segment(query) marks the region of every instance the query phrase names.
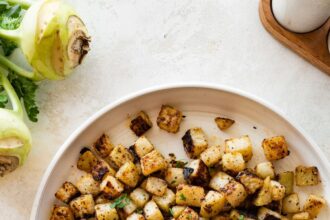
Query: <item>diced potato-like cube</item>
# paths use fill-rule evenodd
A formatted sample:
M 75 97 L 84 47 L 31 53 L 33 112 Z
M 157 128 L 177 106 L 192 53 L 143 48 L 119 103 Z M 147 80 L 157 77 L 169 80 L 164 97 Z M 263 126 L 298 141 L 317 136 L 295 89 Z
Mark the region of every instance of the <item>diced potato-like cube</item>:
M 203 151 L 207 149 L 208 145 L 208 144 L 205 133 L 204 132 L 201 128 L 192 128 L 188 130 L 182 138 L 183 143 L 185 152 L 187 153 L 190 158 L 194 159 L 198 157 Z
M 218 173 L 214 175 L 211 179 L 209 184 L 210 188 L 211 188 L 219 192 L 221 192 L 230 181 L 234 179 L 233 178 L 227 174 L 223 172 L 218 172 Z
M 259 208 L 257 216 L 258 216 L 258 220 L 265 220 L 269 219 L 274 220 L 282 220 L 282 219 L 284 220 L 280 214 L 276 212 L 271 210 L 264 207 L 260 207 L 262 208 Z
M 299 166 L 295 168 L 295 175 L 296 185 L 299 186 L 310 186 L 317 185 L 320 181 L 318 168 L 314 166 L 311 167 Z
M 116 171 L 111 167 L 110 166 L 106 161 L 102 160 L 98 160 L 94 166 L 92 167 L 91 172 L 91 173 L 93 177 L 96 181 L 101 181 L 106 174 L 115 175 Z
M 307 212 L 299 212 L 301 213 L 297 213 L 292 216 L 292 220 L 310 220 L 312 219 L 309 213 Z
M 79 219 L 83 218 L 87 218 L 91 216 L 95 213 L 95 207 L 94 209 L 95 204 L 93 198 L 94 197 L 90 194 L 86 194 L 88 195 L 83 195 L 79 197 L 76 198 L 70 202 L 70 207 L 74 214 L 75 218 Z
M 232 153 L 237 152 L 242 154 L 244 159 L 246 162 L 250 160 L 252 158 L 253 154 L 252 147 L 252 143 L 248 135 L 243 136 L 238 138 L 233 138 L 225 140 L 225 153 Z
M 124 191 L 124 185 L 118 180 L 114 177 L 110 175 L 107 175 L 103 180 L 100 185 L 100 188 L 103 193 L 111 199 L 116 198 Z
M 157 118 L 157 124 L 159 127 L 160 128 L 168 132 L 173 133 L 177 133 L 179 130 L 183 115 L 182 117 L 182 112 L 169 105 L 162 105 L 161 109 Z
M 309 195 L 308 199 L 307 200 L 304 205 L 303 209 L 304 211 L 309 213 L 312 218 L 318 217 L 317 216 L 322 208 L 326 205 L 326 203 L 325 199 L 319 196 L 313 195 Z
M 223 212 L 228 212 L 233 209 L 233 208 L 227 200 L 226 199 L 225 204 L 223 210 Z
M 139 207 L 141 208 L 145 206 L 144 205 L 148 202 L 150 197 L 149 194 L 143 189 L 141 188 L 137 188 L 135 189 L 130 193 L 130 197 L 135 204 Z
M 264 183 L 261 189 L 258 193 L 256 198 L 254 199 L 253 204 L 256 206 L 263 206 L 268 204 L 271 203 L 272 199 L 272 194 L 271 181 L 269 175 L 264 181 Z
M 212 146 L 203 151 L 200 155 L 201 160 L 209 167 L 211 167 L 215 165 L 220 162 L 221 159 L 224 153 L 224 149 L 220 146 Z
M 130 162 L 127 162 L 123 165 L 120 168 L 117 172 L 116 174 L 116 178 L 120 180 L 122 182 L 130 187 L 134 188 L 137 184 L 139 180 L 139 173 L 137 169 L 137 168 L 133 162 L 129 161 Z
M 80 193 L 78 189 L 75 185 L 70 182 L 64 182 L 62 186 L 58 190 L 55 194 L 55 197 L 61 201 L 65 203 L 67 203 L 71 201 L 74 198 L 80 195 Z
M 207 186 L 209 182 L 210 177 L 209 173 L 208 168 L 201 159 L 197 159 L 192 161 L 184 168 L 183 172 L 185 179 L 189 179 L 190 184 L 194 185 L 203 186 Z
M 223 215 L 218 215 L 214 217 L 211 218 L 211 220 L 231 220 L 231 218 L 226 214 L 221 214 Z
M 182 168 L 170 168 L 172 167 L 168 168 L 165 174 L 165 179 L 170 187 L 175 187 L 179 185 L 179 184 L 183 184 L 187 182 L 186 181 L 184 177 L 183 170 Z
M 110 159 L 118 168 L 120 167 L 127 162 L 132 161 L 132 163 L 134 159 L 132 155 L 126 147 L 122 145 L 119 145 L 115 147 L 110 154 Z
M 81 193 L 82 194 L 91 194 L 94 196 L 98 195 L 100 192 L 100 186 L 99 182 L 95 181 L 92 175 L 90 174 L 85 174 L 77 181 L 76 185 L 79 190 Z
M 145 205 L 144 210 L 144 212 L 146 220 L 162 220 L 164 219 L 162 214 L 156 203 L 152 200 L 151 200 Z
M 272 179 L 270 183 L 271 187 L 272 200 L 277 201 L 282 200 L 285 196 L 285 187 L 278 182 L 273 180 Z
M 141 214 L 135 213 L 133 213 L 127 217 L 126 220 L 145 220 L 144 216 Z
M 149 177 L 147 180 L 146 187 L 146 191 L 147 191 L 152 194 L 159 196 L 163 196 L 165 194 L 167 187 L 167 182 L 162 179 L 155 177 Z
M 229 171 L 230 173 L 234 173 L 236 174 L 241 171 L 245 169 L 246 165 L 244 160 L 242 154 L 238 152 L 234 152 L 232 153 L 225 153 L 222 158 L 222 166 L 224 171 Z
M 199 218 L 198 213 L 197 213 L 192 209 L 188 207 L 180 214 L 180 216 L 176 219 L 179 220 L 199 220 Z
M 186 208 L 185 206 L 179 206 L 177 205 L 172 207 L 170 212 L 171 214 L 174 218 L 178 218 L 181 214 Z
M 292 193 L 293 193 L 294 176 L 294 172 L 290 171 L 284 171 L 286 172 L 279 173 L 277 176 L 278 182 L 284 186 L 285 186 L 285 194 L 288 195 Z
M 230 219 L 235 220 L 239 220 L 243 218 L 243 220 L 245 219 L 245 215 L 242 215 L 238 210 L 234 209 L 231 210 L 229 215 Z
M 266 158 L 270 161 L 277 160 L 281 159 L 289 155 L 289 153 L 288 146 L 284 137 L 285 136 L 278 136 L 269 138 L 263 140 L 262 145 Z
M 254 194 L 257 190 L 263 186 L 263 180 L 254 174 L 252 170 L 250 169 L 246 169 L 240 172 L 239 173 L 236 178 L 237 179 L 243 184 L 246 189 L 248 194 Z
M 100 204 L 109 203 L 110 201 L 108 197 L 107 195 L 106 197 L 106 195 L 102 193 L 96 197 L 95 200 L 95 204 Z
M 69 207 L 63 206 L 59 206 L 55 205 L 52 212 L 50 219 L 51 220 L 74 220 L 74 216 L 72 212 Z
M 179 205 L 189 206 L 200 207 L 201 205 L 202 200 L 205 196 L 205 192 L 203 187 L 188 185 L 181 184 L 177 187 L 176 198 L 176 204 Z
M 145 136 L 140 136 L 136 141 L 134 145 L 134 149 L 137 155 L 141 158 L 148 153 L 150 153 L 153 149 L 154 151 L 154 146 L 152 144 Z
M 283 199 L 282 212 L 286 214 L 290 214 L 297 213 L 300 211 L 300 204 L 299 197 L 297 193 L 294 193 L 287 196 Z
M 228 118 L 220 117 L 216 117 L 215 120 L 215 122 L 220 130 L 222 130 L 222 131 L 227 129 L 232 126 L 235 122 L 234 120 Z
M 247 197 L 247 193 L 244 187 L 241 183 L 237 182 L 232 179 L 226 184 L 224 188 L 222 188 L 220 192 L 224 193 L 225 197 L 228 202 L 232 207 L 236 207 L 240 205 L 246 198 Z
M 140 111 L 136 117 L 132 120 L 131 119 L 130 127 L 133 132 L 138 136 L 140 136 L 144 134 L 146 132 L 152 127 L 152 123 L 148 116 L 144 111 Z
M 131 214 L 138 208 L 134 202 L 129 198 L 127 198 L 125 207 L 123 209 L 126 215 L 130 215 Z
M 200 215 L 203 217 L 209 218 L 217 215 L 223 208 L 225 204 L 225 199 L 224 195 L 218 192 L 210 190 L 206 195 L 201 204 Z
M 111 207 L 111 203 L 107 203 L 103 204 L 99 204 L 95 206 L 96 215 L 95 216 L 97 220 L 119 220 L 119 217 L 117 212 L 116 209 Z
M 144 189 L 145 190 L 146 190 L 147 180 L 148 179 L 144 179 L 140 185 L 140 188 Z
M 84 171 L 89 172 L 91 172 L 92 167 L 96 164 L 97 160 L 96 156 L 90 151 L 91 150 L 85 147 L 80 152 L 80 156 L 77 162 L 77 168 Z
M 164 158 L 157 150 L 154 150 L 152 151 L 141 158 L 141 166 L 143 175 L 147 176 L 153 173 L 167 168 L 167 164 L 165 159 Z
M 104 158 L 108 157 L 111 152 L 112 151 L 114 147 L 110 140 L 109 136 L 105 134 L 102 134 L 93 145 L 93 149 L 103 158 Z
M 256 175 L 263 179 L 264 179 L 269 176 L 272 179 L 274 179 L 275 175 L 275 170 L 273 164 L 270 162 L 263 162 L 258 164 L 257 164 L 255 168 Z
M 151 198 L 155 201 L 159 208 L 165 212 L 169 212 L 169 207 L 175 203 L 175 195 L 172 190 L 168 189 L 166 189 L 166 191 L 164 195 L 162 196 L 155 196 L 155 195 Z

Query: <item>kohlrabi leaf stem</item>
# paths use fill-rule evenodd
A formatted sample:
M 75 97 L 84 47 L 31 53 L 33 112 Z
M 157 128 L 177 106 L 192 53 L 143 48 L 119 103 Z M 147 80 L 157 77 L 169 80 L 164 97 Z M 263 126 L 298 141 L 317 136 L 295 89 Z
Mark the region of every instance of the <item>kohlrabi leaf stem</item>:
M 4 74 L 5 73 L 0 72 L 1 83 L 6 92 L 9 97 L 10 100 L 13 108 L 13 111 L 16 112 L 19 117 L 23 119 L 23 108 L 21 102 L 16 93 L 14 89 L 11 84 L 7 78 Z
M 4 38 L 8 40 L 10 40 L 18 44 L 20 44 L 20 39 L 21 41 L 20 35 L 20 31 L 19 29 L 9 30 L 1 28 L 0 29 L 0 37 Z
M 19 75 L 20 75 L 27 78 L 34 80 L 41 80 L 42 78 L 37 74 L 35 72 L 29 71 L 26 70 L 16 64 L 8 59 L 8 58 L 0 54 L 0 64 L 8 68 L 13 71 Z
M 20 5 L 23 9 L 27 9 L 31 6 L 31 2 L 23 0 L 5 0 L 11 5 L 16 5 L 16 4 Z

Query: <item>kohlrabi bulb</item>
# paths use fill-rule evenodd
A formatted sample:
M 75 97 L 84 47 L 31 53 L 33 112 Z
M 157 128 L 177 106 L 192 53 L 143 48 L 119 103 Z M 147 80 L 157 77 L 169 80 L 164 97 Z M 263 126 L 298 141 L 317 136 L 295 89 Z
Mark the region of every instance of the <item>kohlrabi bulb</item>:
M 14 90 L 7 78 L 0 72 L 0 85 L 3 86 L 9 97 L 13 106 L 13 110 L 8 109 L 0 108 L 0 177 L 16 169 L 18 166 L 23 165 L 30 151 L 32 143 L 31 144 L 32 140 L 30 132 L 28 128 L 25 124 L 23 120 L 23 111 L 21 103 Z
M 26 12 L 21 24 L 17 30 L 0 30 L 0 36 L 9 39 L 16 41 L 20 47 L 28 62 L 39 76 L 29 77 L 36 79 L 41 77 L 53 80 L 62 79 L 71 73 L 74 68 L 80 64 L 82 60 L 89 50 L 90 37 L 84 24 L 74 10 L 68 5 L 59 0 L 45 0 L 34 3 Z M 7 65 L 9 68 L 13 69 L 12 67 Z
M 23 121 L 16 113 L 11 110 L 4 109 L 0 108 L 0 176 L 2 176 L 9 172 L 11 172 L 24 163 L 28 155 L 31 148 L 31 136 L 29 130 Z

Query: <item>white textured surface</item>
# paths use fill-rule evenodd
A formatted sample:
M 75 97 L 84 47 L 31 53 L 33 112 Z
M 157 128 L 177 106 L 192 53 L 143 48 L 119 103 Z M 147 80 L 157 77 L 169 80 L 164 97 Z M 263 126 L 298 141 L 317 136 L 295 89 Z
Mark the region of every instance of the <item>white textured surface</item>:
M 277 106 L 299 125 L 304 128 L 330 158 L 330 147 L 328 143 L 330 135 L 330 78 L 277 42 L 265 31 L 259 21 L 257 0 L 250 1 L 228 0 L 217 1 L 199 0 L 192 1 L 188 0 L 146 0 L 142 1 L 130 0 L 70 0 L 85 21 L 93 37 L 92 50 L 81 67 L 67 80 L 60 82 L 45 82 L 40 87 L 38 95 L 41 111 L 38 124 L 30 124 L 34 140 L 34 147 L 26 164 L 14 173 L 0 179 L 0 219 L 28 219 L 34 196 L 43 173 L 54 154 L 71 132 L 96 111 L 110 102 L 132 92 L 154 85 L 177 82 L 194 81 L 212 82 L 232 86 L 254 94 Z

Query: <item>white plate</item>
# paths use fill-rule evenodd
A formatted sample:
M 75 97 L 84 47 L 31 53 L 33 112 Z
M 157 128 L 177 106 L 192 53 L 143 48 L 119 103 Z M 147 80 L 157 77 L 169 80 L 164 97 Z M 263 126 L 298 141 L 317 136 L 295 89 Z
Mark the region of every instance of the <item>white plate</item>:
M 329 182 L 330 178 L 329 163 L 315 143 L 304 134 L 301 130 L 288 121 L 284 115 L 260 99 L 236 90 L 222 86 L 199 84 L 185 84 L 159 87 L 136 93 L 111 104 L 97 113 L 72 134 L 56 154 L 45 173 L 35 198 L 31 215 L 32 220 L 48 220 L 52 205 L 56 201 L 54 194 L 64 181 L 68 179 L 74 181 L 80 174 L 75 165 L 81 148 L 90 145 L 100 135 L 105 131 L 115 144 L 119 143 L 130 146 L 136 138 L 128 127 L 128 116 L 144 109 L 150 116 L 155 126 L 145 134 L 156 147 L 165 155 L 169 153 L 175 153 L 178 158 L 186 158 L 182 145 L 181 138 L 187 129 L 196 126 L 202 127 L 208 136 L 210 144 L 222 143 L 224 139 L 248 134 L 254 142 L 254 157 L 248 166 L 252 166 L 256 163 L 265 160 L 261 146 L 261 142 L 263 138 L 275 135 L 284 135 L 289 143 L 291 153 L 289 157 L 275 163 L 277 170 L 293 170 L 298 164 L 318 166 L 321 175 L 322 183 L 315 187 L 296 188 L 296 191 L 301 192 L 301 198 L 305 197 L 304 193 L 312 193 L 321 194 L 330 202 L 330 193 Z M 180 131 L 176 134 L 170 134 L 158 128 L 155 122 L 158 113 L 162 104 L 169 104 L 173 105 L 182 111 L 186 117 L 181 125 Z M 214 118 L 220 115 L 235 119 L 236 123 L 226 132 L 221 132 L 214 123 Z M 322 211 L 318 219 L 326 219 L 330 214 L 328 207 Z

